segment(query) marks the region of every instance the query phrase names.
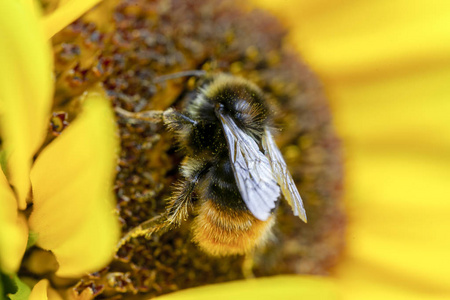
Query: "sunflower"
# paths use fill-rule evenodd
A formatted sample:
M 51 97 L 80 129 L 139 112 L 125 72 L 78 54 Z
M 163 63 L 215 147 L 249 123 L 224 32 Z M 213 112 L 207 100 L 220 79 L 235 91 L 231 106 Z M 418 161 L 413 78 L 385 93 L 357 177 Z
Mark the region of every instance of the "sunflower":
M 450 86 L 449 45 L 446 41 L 450 35 L 450 5 L 445 1 L 426 3 L 413 3 L 402 0 L 368 2 L 323 0 L 319 1 L 284 1 L 282 6 L 262 0 L 256 2 L 278 14 L 293 29 L 291 38 L 309 64 L 322 79 L 333 109 L 336 126 L 344 142 L 347 164 L 346 199 L 350 221 L 347 237 L 347 251 L 330 276 L 284 276 L 228 283 L 187 290 L 161 297 L 165 299 L 205 299 L 222 297 L 280 299 L 318 298 L 331 299 L 339 298 L 352 299 L 389 297 L 395 299 L 447 299 L 450 295 L 450 267 L 447 257 L 450 247 L 447 237 L 450 226 L 448 215 L 448 157 L 450 126 L 448 121 Z M 26 140 L 13 143 L 27 143 L 29 151 L 17 160 L 26 166 L 10 166 L 12 159 L 2 159 L 8 170 L 20 170 L 16 175 L 11 171 L 2 181 L 1 198 L 3 210 L 0 220 L 6 234 L 1 233 L 0 258 L 14 257 L 13 263 L 5 259 L 1 260 L 2 271 L 12 273 L 16 271 L 25 248 L 27 225 L 21 211 L 26 207 L 27 181 L 32 158 L 43 139 L 43 134 L 24 134 L 30 130 L 43 131 L 45 115 L 37 115 L 42 128 L 30 126 L 15 135 L 14 130 L 34 113 L 33 109 L 24 113 L 14 122 L 2 124 L 2 148 L 8 150 L 5 132 L 16 138 L 24 136 Z M 43 21 L 51 35 L 72 21 L 88 8 L 81 2 L 68 1 Z M 42 279 L 33 289 L 33 296 L 54 295 L 52 290 L 47 290 L 48 282 Z M 45 166 L 36 169 L 37 178 L 44 178 L 42 173 L 55 161 L 46 162 L 43 149 L 38 158 Z M 65 138 L 73 143 L 85 142 L 86 126 L 81 134 Z M 41 187 L 31 179 L 33 191 L 54 191 L 55 185 Z M 11 83 L 24 84 L 20 90 L 31 90 L 29 81 L 9 79 Z M 38 21 L 29 12 L 24 20 L 30 20 L 29 28 L 36 28 Z M 36 51 L 46 42 L 21 46 Z M 74 147 L 71 143 L 67 148 L 62 146 L 50 154 L 62 153 Z M 16 60 L 28 67 L 36 60 L 27 61 L 20 57 Z M 48 62 L 50 56 L 46 54 L 35 61 Z M 1 115 L 14 115 L 2 105 Z M 64 131 L 48 147 L 70 133 Z M 49 73 L 48 65 L 36 72 L 42 74 Z M 13 8 L 1 7 L 1 11 L 15 12 Z M 71 247 L 66 253 L 73 255 L 78 251 Z M 8 97 L 0 93 L 0 101 L 8 101 Z M 10 13 L 15 23 L 23 20 Z M 16 188 L 14 194 L 5 178 Z M 9 77 L 14 73 L 12 68 L 5 73 Z M 22 5 L 19 11 L 27 11 L 27 5 Z M 57 219 L 50 224 L 58 224 L 64 219 Z M 33 41 L 17 35 L 18 40 Z M 71 16 L 63 14 L 65 7 Z M 83 242 L 74 241 L 78 245 L 87 245 Z M 97 211 L 109 211 L 103 207 Z M 34 79 L 43 77 L 29 75 Z M 12 95 L 18 99 L 25 96 Z M 102 147 L 96 151 L 107 151 Z M 86 266 L 85 271 L 94 269 Z M 75 120 L 70 126 L 76 127 Z M 84 112 L 89 115 L 87 106 Z

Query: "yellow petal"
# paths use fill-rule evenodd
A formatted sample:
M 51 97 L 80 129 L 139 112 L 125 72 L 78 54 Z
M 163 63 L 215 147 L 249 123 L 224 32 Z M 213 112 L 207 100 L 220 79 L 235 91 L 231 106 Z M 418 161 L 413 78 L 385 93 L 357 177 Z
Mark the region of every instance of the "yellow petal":
M 450 125 L 448 121 L 450 106 L 448 102 L 450 70 L 446 65 L 423 72 L 413 72 L 407 76 L 395 77 L 351 88 L 344 85 L 336 88 L 335 96 L 343 105 L 335 107 L 345 135 L 349 157 L 347 194 L 352 215 L 352 226 L 349 233 L 348 258 L 339 268 L 339 281 L 347 290 L 348 299 L 359 299 L 369 288 L 373 299 L 392 297 L 396 299 L 450 299 L 450 262 L 447 257 L 450 252 L 450 241 L 447 237 L 450 227 L 450 202 L 450 192 L 448 188 L 450 159 Z M 352 284 L 359 288 L 347 288 Z M 363 100 L 357 103 L 358 98 Z
M 52 66 L 50 47 L 44 35 L 35 10 L 32 5 L 22 3 L 18 1 L 0 1 L 0 64 L 1 68 L 0 77 L 0 129 L 3 149 L 6 151 L 8 160 L 8 178 L 14 186 L 18 196 L 20 210 L 26 207 L 25 200 L 29 191 L 29 173 L 32 157 L 45 138 L 47 128 L 51 102 L 52 86 L 51 70 Z
M 159 297 L 156 299 L 173 300 L 179 299 L 182 300 L 191 300 L 213 299 L 217 300 L 226 299 L 253 299 L 266 300 L 281 299 L 285 300 L 312 299 L 328 299 L 326 300 L 340 299 L 336 287 L 331 280 L 323 277 L 305 276 L 276 276 L 243 281 L 237 281 L 200 287 L 184 290 Z
M 6 273 L 15 273 L 18 269 L 27 245 L 28 231 L 25 218 L 18 216 L 17 202 L 11 189 L 3 173 L 0 168 L 0 251 L 0 270 Z
M 58 9 L 49 15 L 43 18 L 43 24 L 47 37 L 50 38 L 65 27 L 74 21 L 91 8 L 102 0 L 68 0 L 62 2 Z
M 116 153 L 118 146 L 116 128 L 112 111 L 108 100 L 101 94 L 92 92 L 86 97 L 83 111 L 71 125 L 53 142 L 40 154 L 33 167 L 31 177 L 34 200 L 34 208 L 29 220 L 30 228 L 39 234 L 37 244 L 44 249 L 51 250 L 55 255 L 60 265 L 57 275 L 64 277 L 77 277 L 86 272 L 96 270 L 107 264 L 112 257 L 114 247 L 119 236 L 118 222 L 114 214 L 114 199 L 112 188 L 115 173 Z
M 62 298 L 56 291 L 49 287 L 49 282 L 47 279 L 43 279 L 38 282 L 33 288 L 30 295 L 29 300 L 61 300 Z
M 371 76 L 381 76 L 387 72 L 407 74 L 408 70 L 403 68 L 405 64 L 414 67 L 440 65 L 442 61 L 447 61 L 450 50 L 450 44 L 446 39 L 450 34 L 450 2 L 445 0 L 436 0 L 431 2 L 399 0 L 357 1 L 322 0 L 315 1 L 301 0 L 288 0 L 280 3 L 267 0 L 258 0 L 257 3 L 274 11 L 283 16 L 283 21 L 295 27 L 292 36 L 294 42 L 308 62 L 324 78 L 361 80 Z

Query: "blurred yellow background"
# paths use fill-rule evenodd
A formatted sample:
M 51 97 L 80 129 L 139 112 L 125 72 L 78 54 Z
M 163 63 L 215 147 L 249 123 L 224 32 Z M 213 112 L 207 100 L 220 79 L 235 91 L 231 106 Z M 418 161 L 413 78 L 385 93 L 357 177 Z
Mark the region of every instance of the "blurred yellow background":
M 450 175 L 450 1 L 363 0 L 287 0 L 281 1 L 255 0 L 255 4 L 275 12 L 292 30 L 290 38 L 310 66 L 321 79 L 333 110 L 336 127 L 344 143 L 346 166 L 346 202 L 350 216 L 346 256 L 336 271 L 339 286 L 347 299 L 450 299 Z

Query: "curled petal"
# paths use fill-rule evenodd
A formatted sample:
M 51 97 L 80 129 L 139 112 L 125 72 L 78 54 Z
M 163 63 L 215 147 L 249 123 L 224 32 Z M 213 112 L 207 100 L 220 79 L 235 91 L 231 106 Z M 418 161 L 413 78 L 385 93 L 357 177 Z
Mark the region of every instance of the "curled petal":
M 23 1 L 0 1 L 0 8 L 0 63 L 1 68 L 0 77 L 0 128 L 3 148 L 6 152 L 8 165 L 8 179 L 17 191 L 19 208 L 23 210 L 26 206 L 26 200 L 29 190 L 29 173 L 33 155 L 43 142 L 46 133 L 51 102 L 52 88 L 52 57 L 48 42 L 44 36 L 42 28 L 33 5 L 27 4 Z
M 62 298 L 56 291 L 49 287 L 49 282 L 47 279 L 43 279 L 38 282 L 33 288 L 29 297 L 29 300 L 61 300 Z
M 64 277 L 77 277 L 87 272 L 96 270 L 107 264 L 112 257 L 114 247 L 117 241 L 119 233 L 118 223 L 114 213 L 114 198 L 112 188 L 115 172 L 116 155 L 118 148 L 118 142 L 114 118 L 109 102 L 102 94 L 93 92 L 88 94 L 85 100 L 83 111 L 71 125 L 53 142 L 42 151 L 35 163 L 31 172 L 34 207 L 29 220 L 30 228 L 38 234 L 37 245 L 54 253 L 60 266 L 57 275 Z
M 17 202 L 11 189 L 3 173 L 0 168 L 0 249 L 0 270 L 6 273 L 15 273 L 18 269 L 26 248 L 28 233 L 28 228 L 25 220 L 22 216 L 18 216 Z
M 224 299 L 257 299 L 262 300 L 283 299 L 287 300 L 310 299 L 340 299 L 339 295 L 335 286 L 331 279 L 322 277 L 308 276 L 278 276 L 272 277 L 261 278 L 244 281 L 238 281 L 212 285 L 189 289 L 166 295 L 157 298 L 157 299 L 172 300 L 181 299 L 179 300 L 192 299 L 200 300 L 212 299 L 219 300 Z
M 58 9 L 49 15 L 43 18 L 43 24 L 47 37 L 50 38 L 65 27 L 74 21 L 87 11 L 102 0 L 68 0 L 62 2 Z

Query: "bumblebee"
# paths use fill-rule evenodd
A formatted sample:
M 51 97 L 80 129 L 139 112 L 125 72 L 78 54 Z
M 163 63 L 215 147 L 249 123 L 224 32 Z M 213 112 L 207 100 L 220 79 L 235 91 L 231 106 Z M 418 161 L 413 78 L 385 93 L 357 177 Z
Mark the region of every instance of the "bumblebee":
M 191 227 L 194 242 L 205 252 L 214 256 L 245 254 L 264 244 L 270 239 L 275 221 L 274 212 L 282 194 L 293 209 L 293 213 L 306 222 L 306 214 L 302 200 L 281 153 L 276 144 L 271 132 L 271 111 L 263 93 L 259 87 L 245 79 L 222 73 L 206 77 L 195 96 L 187 102 L 185 111 L 179 112 L 172 108 L 165 111 L 152 111 L 133 113 L 118 109 L 119 114 L 127 117 L 155 122 L 161 120 L 168 129 L 172 131 L 185 156 L 181 166 L 182 177 L 169 200 L 166 212 L 160 217 L 145 222 L 125 235 L 119 243 L 119 247 L 133 237 L 165 230 L 181 224 L 189 216 L 189 209 L 192 205 L 196 214 Z

